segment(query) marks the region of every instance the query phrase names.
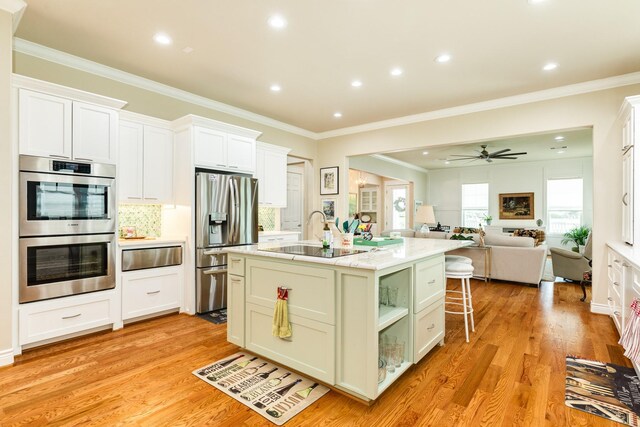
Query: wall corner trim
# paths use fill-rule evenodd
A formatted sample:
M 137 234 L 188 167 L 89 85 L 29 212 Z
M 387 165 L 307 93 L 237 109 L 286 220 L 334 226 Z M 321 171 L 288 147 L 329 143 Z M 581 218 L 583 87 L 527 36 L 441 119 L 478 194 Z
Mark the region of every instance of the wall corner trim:
M 14 354 L 13 349 L 7 349 L 3 350 L 0 350 L 0 366 L 5 366 L 10 365 L 14 363 Z
M 86 72 L 156 93 L 223 113 L 312 139 L 317 140 L 318 134 L 283 122 L 226 104 L 148 79 L 117 69 L 54 49 L 15 37 L 13 47 L 15 51 Z
M 591 302 L 590 305 L 590 311 L 595 314 L 602 314 L 609 315 L 610 313 L 610 309 L 608 305 L 609 304 L 602 304 Z
M 372 154 L 369 156 L 383 161 L 384 161 L 405 167 L 411 169 L 424 173 L 428 173 L 428 170 L 410 163 L 405 162 L 385 155 L 379 154 Z

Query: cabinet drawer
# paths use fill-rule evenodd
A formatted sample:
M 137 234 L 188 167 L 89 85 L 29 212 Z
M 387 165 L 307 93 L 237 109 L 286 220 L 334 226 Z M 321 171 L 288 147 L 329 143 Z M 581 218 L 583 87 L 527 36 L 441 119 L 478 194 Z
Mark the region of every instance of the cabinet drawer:
M 436 301 L 444 296 L 445 288 L 444 257 L 439 256 L 417 263 L 415 267 L 415 272 L 414 313 L 418 313 Z
M 247 263 L 246 274 L 246 289 L 247 302 L 263 306 L 273 310 L 277 296 L 277 288 L 283 286 L 290 289 L 288 304 L 290 313 L 295 316 L 299 316 L 329 324 L 335 324 L 335 291 L 334 270 L 279 263 L 278 262 L 249 259 Z
M 278 362 L 330 384 L 334 384 L 335 368 L 335 327 L 319 322 L 309 320 L 292 314 L 289 318 L 292 328 L 292 337 L 288 339 L 282 339 L 272 336 L 273 309 L 253 304 L 247 304 L 246 325 L 246 348 L 275 361 Z
M 123 320 L 135 318 L 141 316 L 179 307 L 179 288 L 182 281 L 182 267 L 165 267 L 163 268 L 151 269 L 122 274 L 122 314 Z
M 608 304 L 611 316 L 619 333 L 621 333 L 622 327 L 622 308 L 620 295 L 616 291 L 610 283 L 608 295 Z
M 228 270 L 229 274 L 245 277 L 245 258 L 232 254 L 228 254 Z
M 77 297 L 72 297 L 21 306 L 19 310 L 19 344 L 23 345 L 82 331 L 113 323 L 112 312 L 114 308 L 111 293 L 101 296 L 85 295 Z
M 619 281 L 621 274 L 623 261 L 622 257 L 610 249 L 608 252 L 608 266 L 609 278 L 613 280 L 613 275 L 617 273 L 617 280 Z
M 444 298 L 442 298 L 420 312 L 414 315 L 414 363 L 416 363 L 423 357 L 440 341 L 444 338 L 444 326 L 445 322 L 444 303 Z

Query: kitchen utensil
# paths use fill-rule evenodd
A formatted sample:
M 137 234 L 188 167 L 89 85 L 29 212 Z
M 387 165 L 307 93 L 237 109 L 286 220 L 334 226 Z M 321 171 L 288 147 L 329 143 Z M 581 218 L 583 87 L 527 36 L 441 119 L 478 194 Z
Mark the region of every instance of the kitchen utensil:
M 335 220 L 335 225 L 338 230 L 339 232 L 340 230 L 339 223 L 339 219 L 337 216 Z
M 343 222 L 343 232 L 347 233 L 349 229 L 349 221 L 347 220 Z
M 349 231 L 348 232 L 353 234 L 357 228 L 360 223 L 361 222 L 357 219 L 354 219 L 351 223 L 349 227 Z

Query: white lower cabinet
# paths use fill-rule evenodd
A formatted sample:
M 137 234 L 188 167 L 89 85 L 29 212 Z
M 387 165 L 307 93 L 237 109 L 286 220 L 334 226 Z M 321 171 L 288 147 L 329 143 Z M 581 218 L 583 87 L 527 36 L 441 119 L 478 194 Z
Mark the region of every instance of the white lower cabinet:
M 289 318 L 293 333 L 291 338 L 285 339 L 277 338 L 272 335 L 272 324 L 274 308 L 248 303 L 246 303 L 246 348 L 268 358 L 333 385 L 335 378 L 335 326 L 291 314 Z
M 300 232 L 283 232 L 276 234 L 271 233 L 269 234 L 259 234 L 259 243 L 278 242 L 296 242 L 300 240 Z
M 445 331 L 444 299 L 442 298 L 428 307 L 421 311 L 420 313 L 414 314 L 414 349 L 413 360 L 415 364 L 421 359 L 435 346 L 444 339 Z
M 180 290 L 183 286 L 183 266 L 171 266 L 122 273 L 122 319 L 126 320 L 161 312 L 180 307 Z
M 230 342 L 242 347 L 245 347 L 245 281 L 244 277 L 228 274 L 227 289 L 227 340 Z
M 19 305 L 19 344 L 24 345 L 52 339 L 119 322 L 115 297 L 115 291 L 102 291 L 44 301 Z

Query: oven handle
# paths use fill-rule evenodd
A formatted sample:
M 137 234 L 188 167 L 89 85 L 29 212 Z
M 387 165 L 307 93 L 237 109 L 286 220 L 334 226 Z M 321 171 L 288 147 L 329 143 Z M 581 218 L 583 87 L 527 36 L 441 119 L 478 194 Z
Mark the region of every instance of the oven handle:
M 202 274 L 207 275 L 211 275 L 218 274 L 227 273 L 228 270 L 225 268 L 220 269 L 218 268 L 213 268 L 208 270 L 202 271 Z

